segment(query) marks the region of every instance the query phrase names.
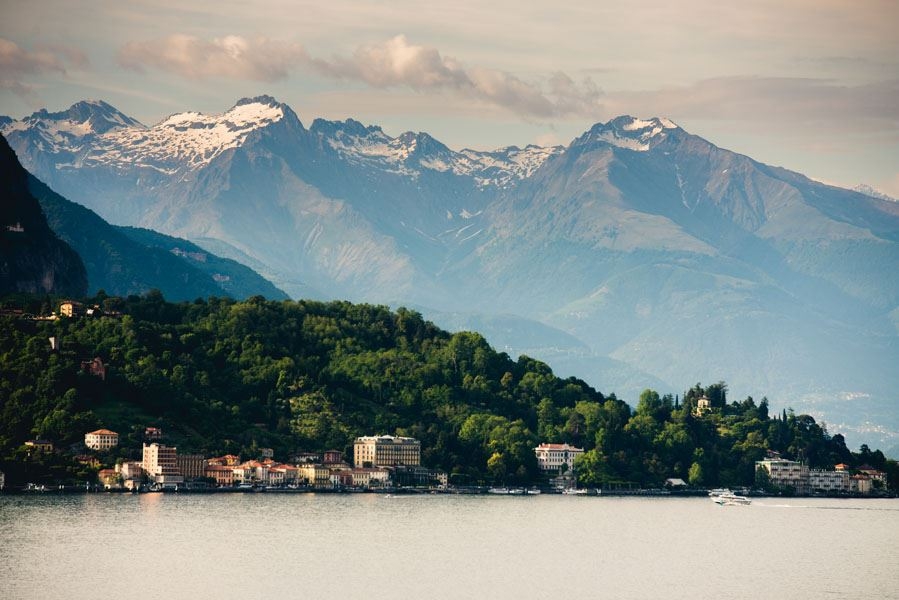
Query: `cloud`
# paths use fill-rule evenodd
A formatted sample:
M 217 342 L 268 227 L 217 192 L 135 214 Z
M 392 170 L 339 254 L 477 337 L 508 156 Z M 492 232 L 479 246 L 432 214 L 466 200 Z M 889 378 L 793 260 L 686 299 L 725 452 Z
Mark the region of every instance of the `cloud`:
M 118 61 L 124 67 L 142 72 L 146 67 L 153 67 L 164 71 L 171 72 L 188 79 L 202 79 L 214 77 L 270 82 L 286 78 L 290 69 L 308 60 L 306 53 L 301 44 L 261 38 L 250 39 L 235 35 L 205 40 L 190 35 L 174 34 L 168 37 L 140 42 L 130 42 L 121 48 L 118 54 Z
M 0 81 L 0 89 L 9 91 L 19 96 L 34 99 L 35 86 L 24 81 L 27 77 L 49 74 L 65 74 L 67 65 L 77 68 L 84 68 L 88 63 L 86 55 L 78 49 L 58 45 L 44 46 L 37 46 L 30 51 L 7 39 L 0 38 L 0 71 L 4 76 Z
M 286 78 L 293 68 L 303 67 L 328 78 L 362 83 L 376 89 L 407 88 L 422 94 L 452 93 L 463 98 L 503 108 L 524 117 L 543 119 L 572 115 L 592 117 L 599 115 L 601 91 L 589 77 L 578 83 L 563 73 L 556 73 L 539 83 L 527 82 L 508 72 L 482 67 L 467 67 L 454 59 L 443 55 L 435 48 L 410 43 L 405 36 L 399 35 L 379 43 L 360 46 L 350 56 L 311 57 L 301 44 L 264 38 L 250 39 L 235 35 L 207 40 L 185 34 L 175 34 L 161 39 L 129 42 L 119 50 L 118 61 L 123 67 L 142 72 L 149 66 L 190 79 L 200 79 L 212 77 L 270 82 Z
M 405 87 L 420 93 L 435 93 L 449 91 L 467 98 L 492 104 L 529 118 L 547 118 L 572 115 L 595 117 L 599 112 L 600 91 L 588 76 L 580 85 L 563 73 L 556 73 L 543 84 L 527 82 L 508 72 L 482 67 L 468 68 L 451 57 L 443 56 L 436 48 L 412 44 L 402 34 L 381 43 L 359 47 L 350 57 L 334 57 L 330 59 L 311 59 L 310 64 L 320 74 L 332 78 L 362 82 L 377 88 Z
M 11 41 L 0 38 L 0 70 L 15 79 L 19 79 L 23 76 L 50 72 L 65 73 L 65 68 L 63 62 L 56 54 L 48 50 L 42 50 L 29 52 Z

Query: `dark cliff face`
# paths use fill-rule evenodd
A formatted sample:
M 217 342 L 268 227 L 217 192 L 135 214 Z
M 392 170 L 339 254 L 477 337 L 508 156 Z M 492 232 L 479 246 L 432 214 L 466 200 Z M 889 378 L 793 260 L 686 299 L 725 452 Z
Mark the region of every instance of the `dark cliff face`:
M 67 244 L 58 238 L 49 227 L 39 204 L 28 190 L 27 173 L 20 164 L 15 154 L 4 138 L 0 135 L 0 293 L 20 292 L 37 293 L 50 293 L 83 297 L 87 290 L 87 277 L 85 268 L 78 254 Z

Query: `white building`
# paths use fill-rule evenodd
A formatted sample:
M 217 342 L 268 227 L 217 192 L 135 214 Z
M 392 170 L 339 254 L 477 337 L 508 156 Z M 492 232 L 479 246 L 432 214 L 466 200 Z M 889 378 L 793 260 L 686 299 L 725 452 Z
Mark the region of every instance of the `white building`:
M 756 469 L 763 468 L 767 473 L 770 483 L 775 486 L 782 487 L 792 487 L 796 494 L 802 495 L 808 493 L 809 473 L 808 466 L 799 462 L 777 458 L 773 458 L 760 461 L 756 461 Z
M 146 474 L 155 482 L 162 485 L 175 485 L 183 483 L 183 478 L 177 466 L 177 447 L 169 447 L 158 443 L 144 444 L 143 446 L 143 454 L 142 467 Z
M 85 434 L 85 446 L 93 450 L 104 451 L 108 450 L 118 445 L 119 441 L 119 434 L 113 431 L 106 429 L 100 429 Z
M 394 466 L 402 465 L 407 466 L 420 466 L 421 441 L 412 438 L 384 435 L 382 436 L 369 436 L 356 438 L 354 445 L 354 466 L 361 467 Z
M 818 493 L 829 494 L 843 492 L 849 492 L 850 488 L 850 484 L 849 473 L 845 471 L 836 471 L 812 469 L 808 474 L 808 490 L 812 493 Z
M 572 471 L 574 464 L 576 458 L 585 452 L 582 448 L 578 448 L 565 444 L 542 443 L 534 449 L 536 456 L 539 468 L 543 471 L 558 473 L 564 464 L 567 471 Z

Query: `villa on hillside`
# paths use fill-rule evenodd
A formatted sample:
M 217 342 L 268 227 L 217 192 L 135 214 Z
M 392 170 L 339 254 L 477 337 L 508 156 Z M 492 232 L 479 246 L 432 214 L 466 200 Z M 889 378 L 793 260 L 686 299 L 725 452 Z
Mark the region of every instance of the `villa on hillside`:
M 117 446 L 119 442 L 119 434 L 113 431 L 106 429 L 100 429 L 85 434 L 84 445 L 92 450 L 105 451 Z
M 572 471 L 574 466 L 575 459 L 584 453 L 584 449 L 571 446 L 567 443 L 563 444 L 553 443 L 541 443 L 538 447 L 534 448 L 539 468 L 544 472 L 558 473 L 563 470 L 566 471 Z

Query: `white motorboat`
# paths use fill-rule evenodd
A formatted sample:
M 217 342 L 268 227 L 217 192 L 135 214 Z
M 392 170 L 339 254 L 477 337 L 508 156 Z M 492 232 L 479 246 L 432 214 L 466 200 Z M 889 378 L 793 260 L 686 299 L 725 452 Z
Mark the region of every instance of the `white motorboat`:
M 751 500 L 748 497 L 734 494 L 728 491 L 711 497 L 712 501 L 720 505 L 747 505 L 751 504 Z

